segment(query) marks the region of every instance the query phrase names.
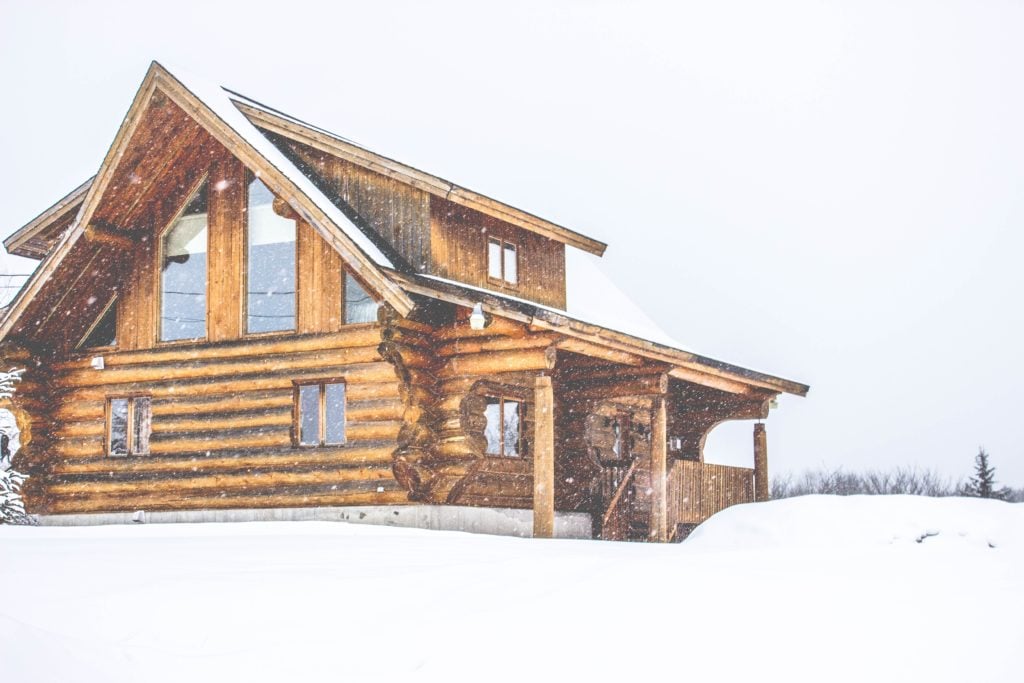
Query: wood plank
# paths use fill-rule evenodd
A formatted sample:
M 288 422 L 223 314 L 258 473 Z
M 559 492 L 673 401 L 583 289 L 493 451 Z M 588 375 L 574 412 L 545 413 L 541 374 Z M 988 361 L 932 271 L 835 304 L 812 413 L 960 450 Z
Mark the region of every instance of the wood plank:
M 246 189 L 246 170 L 239 160 L 229 156 L 217 161 L 213 166 L 209 179 L 211 190 L 209 194 L 207 317 L 207 341 L 214 342 L 239 339 L 243 334 L 243 276 L 245 265 L 244 242 Z

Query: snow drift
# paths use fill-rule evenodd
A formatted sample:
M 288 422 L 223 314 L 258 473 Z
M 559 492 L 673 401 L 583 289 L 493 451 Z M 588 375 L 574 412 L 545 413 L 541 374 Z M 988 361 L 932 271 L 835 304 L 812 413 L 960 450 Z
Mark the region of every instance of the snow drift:
M 331 523 L 272 523 L 64 528 L 0 527 L 0 670 L 5 681 L 331 680 L 589 680 L 791 680 L 961 681 L 1012 680 L 1020 670 L 1019 648 L 1024 639 L 1024 505 L 962 499 L 808 497 L 732 508 L 711 519 L 683 545 L 667 546 L 576 541 L 539 541 Z

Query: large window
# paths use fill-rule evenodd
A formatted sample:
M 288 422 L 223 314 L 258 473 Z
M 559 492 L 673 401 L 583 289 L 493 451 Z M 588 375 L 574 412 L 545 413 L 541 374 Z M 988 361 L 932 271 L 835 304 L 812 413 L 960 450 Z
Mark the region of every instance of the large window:
M 299 384 L 295 388 L 295 442 L 300 446 L 340 445 L 345 443 L 346 437 L 345 432 L 346 410 L 345 384 L 341 382 L 316 382 Z
M 522 455 L 522 415 L 523 403 L 518 399 L 495 396 L 485 396 L 485 413 L 486 423 L 484 432 L 487 444 L 487 455 L 506 457 L 517 457 Z
M 378 305 L 355 278 L 346 271 L 344 275 L 344 324 L 366 323 L 377 322 Z
M 112 457 L 121 457 L 148 454 L 151 429 L 151 402 L 149 397 L 112 397 L 107 400 L 107 454 Z
M 488 278 L 506 285 L 513 286 L 518 285 L 518 249 L 515 244 L 495 238 L 488 238 Z
M 160 340 L 167 341 L 204 338 L 206 334 L 208 184 L 205 179 L 187 202 L 182 212 L 166 231 L 161 240 L 161 305 Z
M 274 196 L 259 178 L 253 178 L 248 186 L 247 219 L 247 255 L 246 270 L 247 292 L 247 332 L 251 334 L 294 330 L 296 326 L 296 225 L 294 220 L 282 217 L 274 211 Z

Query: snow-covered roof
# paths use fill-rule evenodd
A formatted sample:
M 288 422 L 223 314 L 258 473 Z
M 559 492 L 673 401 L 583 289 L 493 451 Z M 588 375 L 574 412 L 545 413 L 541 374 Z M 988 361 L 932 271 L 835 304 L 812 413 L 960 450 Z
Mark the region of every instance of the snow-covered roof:
M 685 352 L 692 353 L 659 326 L 607 276 L 598 262 L 598 257 L 573 249 L 566 249 L 566 308 L 562 309 L 455 280 L 422 273 L 419 277 L 485 294 L 513 303 L 565 316 L 579 322 L 592 325 Z
M 604 271 L 598 257 L 573 249 L 566 249 L 566 315 L 581 321 L 683 351 L 689 351 L 656 323 L 627 295 L 620 289 Z
M 279 171 L 293 183 L 377 265 L 392 268 L 393 263 L 313 182 L 245 117 L 234 104 L 234 100 L 248 100 L 222 87 L 182 70 L 168 68 L 169 73 L 237 133 Z

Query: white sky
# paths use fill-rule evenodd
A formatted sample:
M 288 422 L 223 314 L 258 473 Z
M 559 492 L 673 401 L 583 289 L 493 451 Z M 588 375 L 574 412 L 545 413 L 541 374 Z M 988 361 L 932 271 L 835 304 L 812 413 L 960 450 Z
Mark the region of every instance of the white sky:
M 509 3 L 505 9 L 484 9 L 481 3 L 224 3 L 22 3 L 0 0 L 0 186 L 3 235 L 21 226 L 96 170 L 151 59 L 176 64 L 384 153 L 609 242 L 605 267 L 669 333 L 700 353 L 812 384 L 808 399 L 786 397 L 767 423 L 773 473 L 826 464 L 851 468 L 917 465 L 967 475 L 978 445 L 987 446 L 1003 484 L 1024 485 L 1024 432 L 1017 420 L 1024 369 L 1018 357 L 1024 325 L 1021 223 L 1024 218 L 1024 5 L 1017 2 L 921 2 Z M 709 448 L 721 461 L 750 462 L 750 428 L 714 435 Z M 26 267 L 9 257 L 10 272 Z

